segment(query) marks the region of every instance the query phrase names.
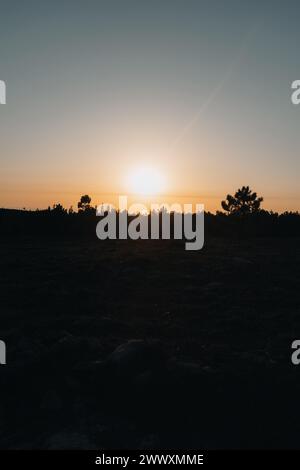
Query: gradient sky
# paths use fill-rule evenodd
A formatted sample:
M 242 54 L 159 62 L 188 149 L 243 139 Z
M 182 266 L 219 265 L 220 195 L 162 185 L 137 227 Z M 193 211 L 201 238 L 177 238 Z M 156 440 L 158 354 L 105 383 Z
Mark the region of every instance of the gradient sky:
M 128 172 L 142 165 L 152 166 L 164 175 L 166 180 L 165 195 L 172 201 L 190 201 L 204 202 L 207 210 L 220 209 L 218 201 L 242 185 L 247 184 L 265 198 L 264 208 L 281 211 L 300 209 L 299 169 L 300 108 L 291 104 L 291 82 L 300 78 L 300 5 L 298 1 L 196 0 L 101 0 L 17 1 L 0 1 L 0 78 L 7 84 L 7 105 L 0 105 L 0 207 L 40 208 L 60 202 L 66 206 L 75 205 L 81 194 L 90 193 L 94 203 L 108 202 L 117 195 L 131 192 L 126 183 Z

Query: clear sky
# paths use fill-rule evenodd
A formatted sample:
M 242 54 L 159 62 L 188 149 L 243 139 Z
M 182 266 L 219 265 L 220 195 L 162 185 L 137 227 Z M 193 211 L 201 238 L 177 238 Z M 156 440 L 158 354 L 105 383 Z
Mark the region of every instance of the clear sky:
M 211 0 L 35 0 L 19 1 L 0 1 L 0 78 L 7 84 L 7 105 L 0 105 L 0 207 L 42 208 L 60 202 L 66 206 L 75 205 L 81 194 L 90 193 L 94 203 L 108 202 L 118 194 L 134 193 L 134 187 L 128 186 L 128 175 L 140 167 L 149 166 L 163 177 L 162 194 L 174 202 L 188 198 L 204 203 L 208 210 L 220 209 L 218 201 L 242 185 L 248 185 L 265 198 L 264 208 L 278 210 L 300 210 L 299 170 L 300 108 L 291 104 L 291 82 L 300 78 L 300 5 L 299 1 Z

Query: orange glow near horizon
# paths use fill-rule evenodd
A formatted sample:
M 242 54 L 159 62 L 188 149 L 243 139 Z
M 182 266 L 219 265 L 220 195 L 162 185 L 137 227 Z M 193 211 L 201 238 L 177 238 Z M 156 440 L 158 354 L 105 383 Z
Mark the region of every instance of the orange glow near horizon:
M 77 211 L 77 204 L 83 194 L 91 195 L 93 207 L 102 203 L 110 203 L 118 207 L 118 196 L 123 195 L 128 195 L 128 204 L 138 203 L 145 204 L 148 208 L 152 203 L 165 204 L 170 204 L 177 203 L 181 204 L 190 203 L 194 205 L 197 203 L 203 203 L 205 207 L 205 211 L 215 212 L 221 209 L 221 200 L 225 198 L 227 193 L 233 193 L 237 187 L 233 189 L 219 191 L 216 193 L 206 191 L 201 194 L 191 193 L 167 193 L 163 192 L 159 194 L 138 194 L 132 187 L 131 192 L 127 192 L 122 189 L 119 192 L 113 191 L 98 192 L 96 187 L 91 188 L 87 185 L 83 185 L 79 188 L 65 188 L 61 187 L 47 188 L 29 188 L 23 187 L 16 191 L 8 190 L 4 188 L 0 189 L 1 202 L 0 207 L 4 208 L 21 209 L 25 208 L 31 210 L 40 209 L 44 209 L 55 204 L 60 203 L 68 210 L 71 206 Z M 280 213 L 287 210 L 294 211 L 299 210 L 299 199 L 294 196 L 276 196 L 265 194 L 253 186 L 253 190 L 257 190 L 258 194 L 264 196 L 262 207 L 267 210 L 272 210 Z

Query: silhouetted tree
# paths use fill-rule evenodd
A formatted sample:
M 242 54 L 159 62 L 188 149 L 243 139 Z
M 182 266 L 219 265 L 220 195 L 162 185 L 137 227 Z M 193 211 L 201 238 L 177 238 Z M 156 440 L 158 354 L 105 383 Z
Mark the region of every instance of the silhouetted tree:
M 260 205 L 263 200 L 263 197 L 258 197 L 256 192 L 252 192 L 248 186 L 244 186 L 240 189 L 238 189 L 234 196 L 228 194 L 226 200 L 221 202 L 222 208 L 230 214 L 245 215 L 253 213 L 257 213 L 260 209 Z
M 59 203 L 58 204 L 54 204 L 53 207 L 52 212 L 54 212 L 56 214 L 61 214 L 66 213 L 66 209 Z
M 91 210 L 91 205 L 90 207 L 91 199 L 88 195 L 83 195 L 78 203 L 78 208 L 80 212 L 82 211 L 87 212 Z

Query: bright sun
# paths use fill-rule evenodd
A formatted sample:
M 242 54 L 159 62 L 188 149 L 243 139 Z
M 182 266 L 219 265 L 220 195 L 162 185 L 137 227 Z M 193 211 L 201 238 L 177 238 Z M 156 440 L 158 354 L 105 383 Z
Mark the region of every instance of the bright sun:
M 141 167 L 136 169 L 132 170 L 128 177 L 128 184 L 131 192 L 142 195 L 156 195 L 163 191 L 165 184 L 163 176 L 159 172 L 153 168 L 149 167 Z

